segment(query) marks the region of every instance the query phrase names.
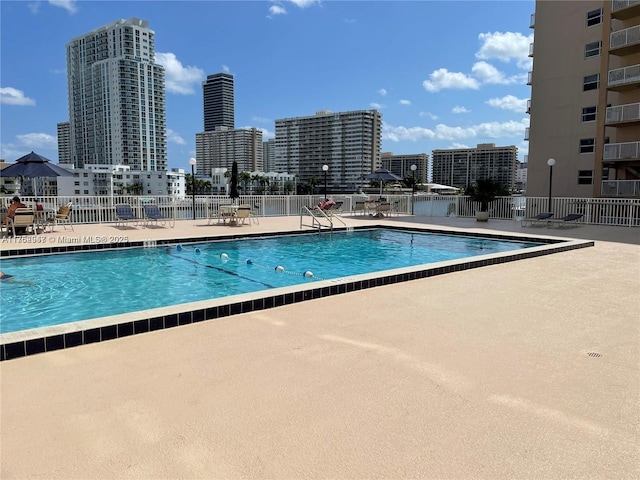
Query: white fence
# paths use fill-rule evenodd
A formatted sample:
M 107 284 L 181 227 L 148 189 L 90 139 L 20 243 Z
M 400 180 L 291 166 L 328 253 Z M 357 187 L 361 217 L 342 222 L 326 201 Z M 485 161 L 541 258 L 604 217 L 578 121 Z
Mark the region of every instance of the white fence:
M 552 211 L 557 218 L 572 213 L 584 214 L 578 223 L 602 225 L 640 226 L 640 199 L 622 198 L 553 198 L 549 209 L 547 197 L 514 197 L 499 197 L 490 206 L 490 218 L 519 220 L 524 217 L 532 217 L 541 212 Z M 232 203 L 227 196 L 200 195 L 195 197 L 178 198 L 171 196 L 131 196 L 100 196 L 42 197 L 40 201 L 46 209 L 56 209 L 68 202 L 72 203 L 72 222 L 80 224 L 116 222 L 115 205 L 123 203 L 131 205 L 139 217 L 143 219 L 143 205 L 148 202 L 158 205 L 163 214 L 182 220 L 193 219 L 204 219 L 208 217 L 210 210 L 218 205 Z M 462 217 L 474 217 L 479 205 L 465 196 L 383 195 L 391 204 L 393 213 L 400 215 L 411 215 L 413 202 L 413 215 L 431 217 L 457 216 Z M 303 206 L 314 206 L 323 199 L 318 195 L 293 196 L 275 195 L 260 196 L 240 196 L 236 202 L 251 205 L 259 216 L 298 216 Z M 343 202 L 343 212 L 347 215 L 354 211 L 355 201 L 362 201 L 364 197 L 356 195 L 332 195 L 333 200 Z M 35 197 L 24 197 L 23 202 L 28 205 L 35 205 Z M 2 207 L 7 207 L 11 197 L 1 199 Z M 370 196 L 371 202 L 379 196 Z

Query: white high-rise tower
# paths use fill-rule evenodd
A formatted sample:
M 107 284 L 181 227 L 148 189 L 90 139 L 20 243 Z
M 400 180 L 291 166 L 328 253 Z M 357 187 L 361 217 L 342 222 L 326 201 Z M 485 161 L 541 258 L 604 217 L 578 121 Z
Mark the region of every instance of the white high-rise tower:
M 148 22 L 134 17 L 126 20 L 122 19 L 75 38 L 67 44 L 67 74 L 69 98 L 69 118 L 72 162 L 77 167 L 82 167 L 86 164 L 127 165 L 133 170 L 154 171 L 167 171 L 164 67 L 155 64 L 154 31 L 148 28 Z

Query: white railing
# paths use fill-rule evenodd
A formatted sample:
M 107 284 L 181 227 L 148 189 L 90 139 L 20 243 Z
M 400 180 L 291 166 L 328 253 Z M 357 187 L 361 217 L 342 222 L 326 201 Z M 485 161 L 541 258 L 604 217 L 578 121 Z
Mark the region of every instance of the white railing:
M 606 180 L 602 182 L 601 195 L 609 197 L 640 197 L 640 180 Z
M 608 73 L 608 86 L 611 87 L 615 86 L 633 83 L 640 82 L 640 64 L 611 70 Z
M 605 160 L 627 160 L 640 159 L 640 142 L 627 142 L 623 143 L 613 143 L 604 145 L 603 158 Z
M 638 103 L 627 104 L 607 107 L 606 112 L 606 123 L 612 123 L 634 121 L 640 120 L 640 102 Z
M 534 28 L 535 26 L 535 13 L 534 13 L 530 15 L 530 28 Z
M 490 219 L 517 219 L 534 216 L 540 212 L 553 211 L 557 217 L 572 213 L 580 213 L 585 216 L 579 222 L 591 224 L 640 226 L 640 181 L 603 181 L 603 195 L 620 197 L 622 193 L 632 198 L 552 198 L 551 207 L 548 206 L 548 197 L 499 196 L 489 207 Z M 206 220 L 211 206 L 233 203 L 228 196 L 197 195 L 194 202 L 193 197 L 153 196 L 132 196 L 96 197 L 79 196 L 75 197 L 41 197 L 40 202 L 46 209 L 56 209 L 68 202 L 72 203 L 71 222 L 79 224 L 116 223 L 115 205 L 121 203 L 130 204 L 139 218 L 143 218 L 143 205 L 147 203 L 157 204 L 164 215 L 180 220 L 193 219 Z M 392 211 L 400 215 L 411 215 L 412 205 L 415 216 L 438 217 L 456 216 L 461 217 L 474 217 L 479 205 L 466 196 L 430 195 L 415 195 L 412 202 L 412 195 L 384 195 L 385 200 L 391 204 Z M 252 205 L 261 217 L 280 216 L 298 216 L 304 207 L 314 207 L 324 198 L 320 195 L 298 195 L 248 196 L 237 198 L 236 203 Z M 364 197 L 357 195 L 331 195 L 334 201 L 342 201 L 344 216 L 354 211 L 356 201 L 362 201 Z M 23 202 L 28 205 L 35 205 L 35 197 L 24 197 Z M 5 208 L 10 200 L 10 196 L 0 199 Z M 378 199 L 380 195 L 369 195 L 370 201 Z
M 532 85 L 532 81 L 533 71 L 529 71 L 527 75 L 527 85 Z
M 635 43 L 640 42 L 640 25 L 621 30 L 611 33 L 610 38 L 610 47 L 611 49 L 623 47 Z
M 612 12 L 614 12 L 628 7 L 632 5 L 640 3 L 640 0 L 612 0 Z

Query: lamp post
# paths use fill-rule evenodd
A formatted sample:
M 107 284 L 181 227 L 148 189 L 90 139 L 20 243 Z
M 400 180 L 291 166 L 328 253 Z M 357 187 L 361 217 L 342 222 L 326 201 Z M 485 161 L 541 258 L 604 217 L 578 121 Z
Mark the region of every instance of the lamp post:
M 196 191 L 196 185 L 194 168 L 197 162 L 195 158 L 191 158 L 190 157 L 189 162 L 191 166 L 192 182 L 192 194 L 193 216 L 193 220 L 196 220 L 196 197 L 195 199 Z
M 555 159 L 551 158 L 550 157 L 547 161 L 547 165 L 549 166 L 549 184 L 548 205 L 548 212 L 551 213 L 552 211 L 551 207 L 552 195 L 552 182 L 553 166 L 555 165 L 556 161 Z
M 417 165 L 413 164 L 412 164 L 410 168 L 412 172 L 412 192 L 411 211 L 411 215 L 414 215 L 414 211 L 415 193 L 415 173 L 417 169 Z
M 327 197 L 327 173 L 329 169 L 329 166 L 325 164 L 322 167 L 323 172 L 324 170 L 324 194 L 325 202 L 328 198 Z

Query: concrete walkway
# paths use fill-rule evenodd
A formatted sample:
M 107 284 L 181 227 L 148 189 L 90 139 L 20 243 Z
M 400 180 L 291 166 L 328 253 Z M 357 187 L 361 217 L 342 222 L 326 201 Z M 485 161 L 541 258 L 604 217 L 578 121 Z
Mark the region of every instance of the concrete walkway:
M 95 344 L 1 362 L 0 478 L 257 478 L 442 479 L 640 478 L 640 229 L 584 226 L 564 229 L 522 228 L 515 222 L 493 221 L 481 226 L 471 219 L 345 217 L 348 224 L 417 222 L 427 226 L 595 239 L 594 247 L 392 285 Z M 112 226 L 78 226 L 67 235 L 123 235 L 133 239 L 174 238 L 231 233 L 299 229 L 299 217 L 261 219 L 260 225 L 233 228 L 188 221 L 179 222 L 174 229 L 116 229 Z M 0 249 L 17 248 L 15 243 L 1 242 Z

